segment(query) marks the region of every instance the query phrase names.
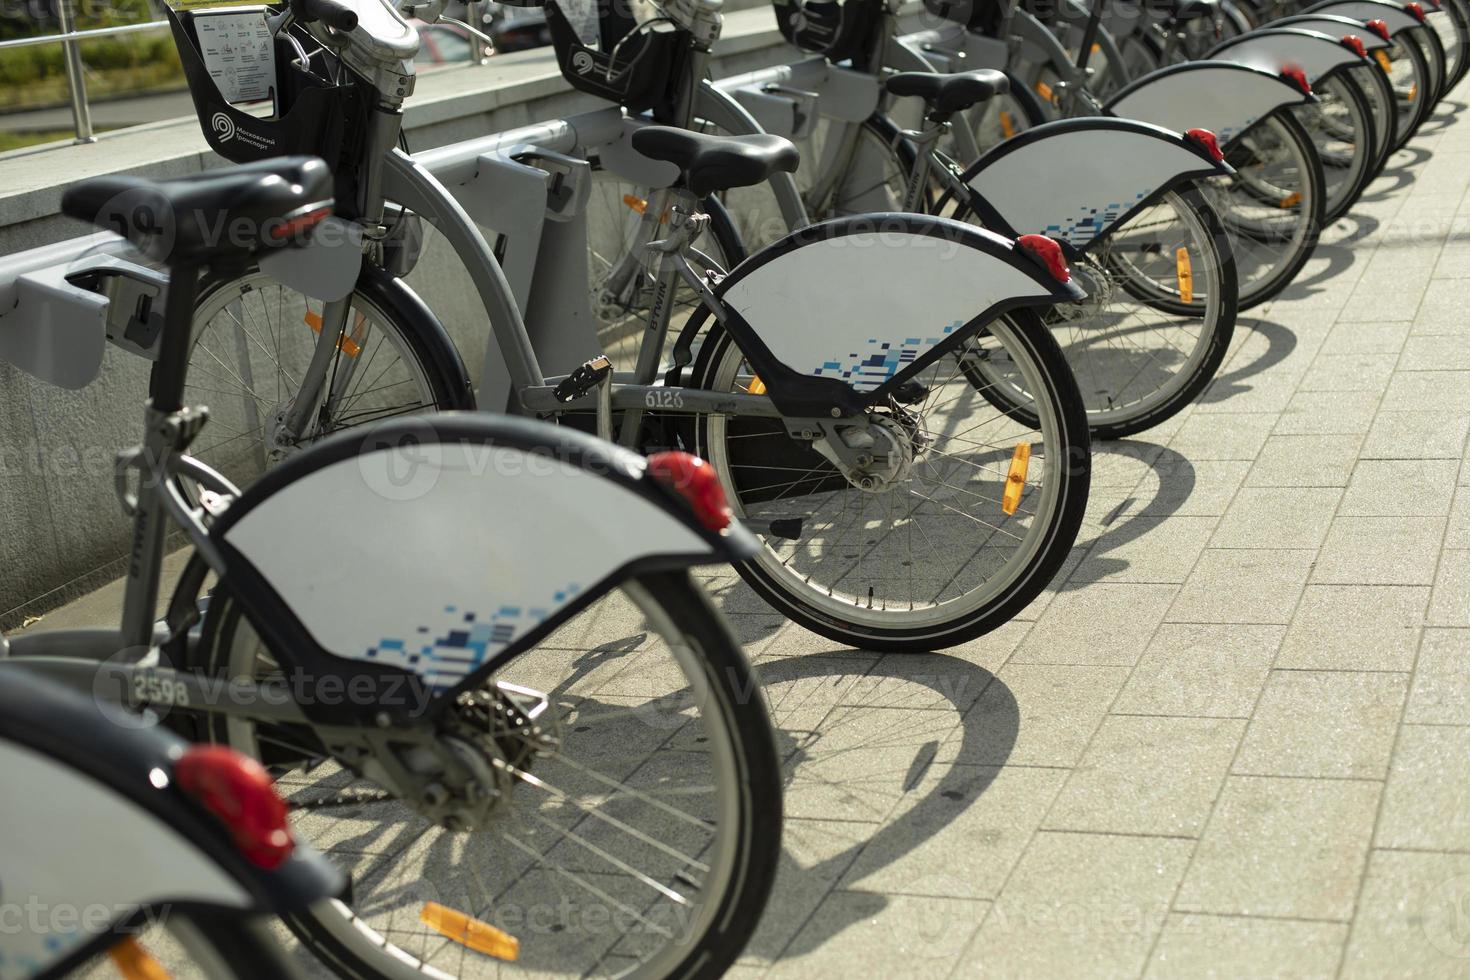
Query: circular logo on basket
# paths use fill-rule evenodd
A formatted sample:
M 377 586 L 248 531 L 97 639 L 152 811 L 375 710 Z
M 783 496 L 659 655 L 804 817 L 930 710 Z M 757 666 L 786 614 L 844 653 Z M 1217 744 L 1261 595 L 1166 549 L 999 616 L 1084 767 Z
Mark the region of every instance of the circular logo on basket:
M 234 138 L 236 134 L 236 126 L 233 120 L 225 113 L 221 111 L 214 114 L 211 120 L 211 125 L 214 132 L 221 141 L 228 141 Z
M 594 66 L 594 61 L 590 53 L 583 51 L 578 51 L 572 55 L 571 63 L 573 70 L 580 75 L 584 75 L 590 72 Z

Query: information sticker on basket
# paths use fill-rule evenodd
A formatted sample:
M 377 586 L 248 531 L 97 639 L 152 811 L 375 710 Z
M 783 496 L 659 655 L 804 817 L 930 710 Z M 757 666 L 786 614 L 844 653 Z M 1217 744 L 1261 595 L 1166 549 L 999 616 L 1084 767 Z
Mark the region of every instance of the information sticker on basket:
M 600 48 L 601 26 L 598 0 L 559 0 L 558 5 L 573 28 L 581 44 L 596 51 Z
M 276 80 L 275 49 L 263 11 L 259 8 L 246 11 L 223 11 L 197 14 L 194 22 L 200 50 L 206 67 L 225 100 L 232 104 L 269 99 Z

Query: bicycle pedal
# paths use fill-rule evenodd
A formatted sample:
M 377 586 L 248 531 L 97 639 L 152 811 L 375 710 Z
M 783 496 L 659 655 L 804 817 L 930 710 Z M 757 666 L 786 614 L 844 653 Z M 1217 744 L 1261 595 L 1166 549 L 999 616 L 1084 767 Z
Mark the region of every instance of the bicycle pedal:
M 612 368 L 611 360 L 605 355 L 600 355 L 583 364 L 573 371 L 553 389 L 553 395 L 559 402 L 567 403 L 583 397 L 610 375 Z

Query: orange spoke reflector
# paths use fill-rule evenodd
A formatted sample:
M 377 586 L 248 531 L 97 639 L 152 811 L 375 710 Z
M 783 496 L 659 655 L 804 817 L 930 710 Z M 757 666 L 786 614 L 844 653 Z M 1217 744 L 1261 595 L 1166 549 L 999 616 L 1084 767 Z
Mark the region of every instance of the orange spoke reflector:
M 1004 138 L 1009 139 L 1015 135 L 1016 130 L 1010 113 L 1002 111 L 999 114 L 999 122 Z
M 1096 54 L 1101 53 L 1101 47 L 1100 43 L 1094 43 L 1091 48 L 1091 53 Z
M 1301 192 L 1293 192 L 1279 202 L 1279 208 L 1284 209 L 1289 209 L 1299 204 L 1302 200 L 1302 196 Z
M 1382 71 L 1387 74 L 1391 74 L 1392 68 L 1391 61 L 1387 53 L 1384 50 L 1380 49 L 1375 52 L 1376 59 Z
M 516 938 L 488 924 L 435 902 L 428 902 L 421 911 L 420 919 L 425 924 L 447 938 L 468 948 L 500 960 L 513 961 L 518 959 L 519 943 Z
M 747 388 L 747 393 L 753 395 L 763 395 L 767 394 L 767 388 L 763 381 L 756 375 Z
M 1002 511 L 1008 515 L 1013 515 L 1018 508 L 1025 485 L 1031 452 L 1030 443 L 1022 442 L 1015 445 L 1002 498 Z
M 1181 301 L 1190 304 L 1193 300 L 1193 288 L 1192 265 L 1187 248 L 1181 247 L 1176 250 L 1176 273 Z
M 1416 100 L 1417 94 L 1417 83 L 1413 83 L 1410 88 L 1406 99 L 1411 102 Z
M 109 951 L 109 956 L 113 964 L 125 980 L 169 980 L 169 974 L 158 961 L 148 954 L 134 938 L 128 937 L 115 944 Z
M 623 198 L 623 202 L 626 206 L 640 214 L 646 213 L 648 204 L 647 200 L 635 196 L 631 194 L 626 194 Z
M 338 340 L 338 349 L 349 357 L 356 358 L 362 351 L 361 341 L 365 333 L 365 316 L 359 314 L 350 336 L 344 336 Z M 319 334 L 323 328 L 323 315 L 309 311 L 305 314 L 304 321 L 314 332 Z
M 1050 102 L 1054 101 L 1054 96 L 1052 87 L 1044 82 L 1038 81 L 1035 86 L 1036 92 L 1040 95 L 1043 100 Z

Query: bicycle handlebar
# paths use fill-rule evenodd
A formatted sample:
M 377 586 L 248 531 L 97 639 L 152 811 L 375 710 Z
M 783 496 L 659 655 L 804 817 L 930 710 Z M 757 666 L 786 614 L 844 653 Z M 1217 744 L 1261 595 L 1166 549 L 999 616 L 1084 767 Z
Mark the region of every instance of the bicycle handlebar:
M 348 32 L 356 29 L 360 20 L 356 11 L 337 0 L 291 0 L 291 7 L 299 21 L 305 23 L 318 22 L 334 30 Z

